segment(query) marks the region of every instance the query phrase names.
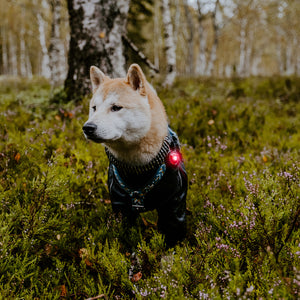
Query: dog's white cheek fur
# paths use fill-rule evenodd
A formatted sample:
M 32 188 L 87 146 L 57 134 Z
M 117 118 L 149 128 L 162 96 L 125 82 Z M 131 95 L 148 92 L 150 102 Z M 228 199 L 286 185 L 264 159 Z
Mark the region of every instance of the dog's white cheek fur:
M 122 131 L 121 129 L 115 126 L 116 122 L 116 118 L 115 117 L 111 117 L 106 115 L 102 115 L 100 120 L 99 118 L 97 122 L 96 121 L 97 128 L 97 132 L 96 130 L 97 136 L 98 136 L 102 139 L 107 140 L 115 140 L 119 139 L 122 135 Z
M 104 101 L 98 97 L 91 101 L 89 121 L 97 125 L 96 135 L 100 138 L 107 141 L 112 141 L 120 139 L 129 143 L 139 142 L 148 132 L 151 126 L 151 112 L 147 97 L 139 97 L 139 102 L 129 107 L 124 107 L 119 111 L 113 112 L 111 109 L 112 105 L 118 103 L 118 94 L 112 93 Z M 96 110 L 94 113 L 92 106 L 96 104 Z
M 108 101 L 103 101 L 102 97 L 98 95 L 91 100 L 89 116 L 89 120 L 86 122 L 90 122 L 96 124 L 97 126 L 96 134 L 98 138 L 105 140 L 116 140 L 121 137 L 122 133 L 115 125 L 117 123 L 116 116 L 112 114 L 111 110 L 111 104 L 117 102 L 117 96 L 114 94 L 109 97 Z M 93 106 L 96 106 L 96 111 L 94 111 Z
M 151 126 L 151 113 L 150 108 L 147 97 L 140 97 L 140 103 L 137 103 L 135 106 L 122 110 L 119 115 L 122 120 L 119 124 L 123 124 L 123 127 L 119 126 L 122 131 L 122 139 L 127 142 L 137 142 L 141 140 L 145 136 L 149 130 Z

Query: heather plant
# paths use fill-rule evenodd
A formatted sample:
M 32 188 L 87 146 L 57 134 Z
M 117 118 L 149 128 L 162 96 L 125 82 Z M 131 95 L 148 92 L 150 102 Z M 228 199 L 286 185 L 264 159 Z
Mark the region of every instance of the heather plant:
M 300 292 L 300 235 L 299 226 L 300 204 L 300 183 L 299 160 L 300 121 L 296 113 L 300 111 L 299 92 L 300 83 L 298 78 L 249 78 L 228 80 L 196 79 L 179 79 L 171 89 L 158 88 L 158 92 L 166 107 L 171 126 L 180 136 L 183 154 L 189 178 L 189 188 L 187 201 L 188 227 L 187 238 L 174 248 L 166 249 L 163 236 L 156 229 L 157 213 L 151 212 L 142 214 L 138 226 L 131 228 L 124 227 L 120 216 L 113 215 L 106 182 L 108 161 L 102 146 L 87 142 L 82 135 L 81 128 L 88 115 L 88 99 L 82 99 L 81 103 L 67 103 L 62 92 L 51 94 L 48 84 L 37 79 L 2 82 L 0 100 L 0 202 L 0 299 L 84 299 L 96 297 L 107 299 L 275 299 L 296 299 Z

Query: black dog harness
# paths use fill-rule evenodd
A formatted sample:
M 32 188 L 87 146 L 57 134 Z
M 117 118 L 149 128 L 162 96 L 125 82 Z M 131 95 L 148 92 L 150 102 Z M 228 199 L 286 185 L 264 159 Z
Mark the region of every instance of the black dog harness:
M 158 227 L 166 236 L 166 242 L 172 244 L 176 241 L 181 240 L 185 235 L 187 178 L 184 166 L 180 152 L 180 144 L 176 133 L 169 128 L 168 134 L 165 138 L 161 149 L 155 158 L 150 161 L 147 165 L 136 166 L 125 163 L 115 158 L 106 147 L 106 153 L 110 162 L 108 180 L 110 194 L 113 210 L 121 213 L 130 220 L 134 220 L 140 212 L 157 209 L 159 218 L 158 223 Z
M 144 204 L 144 199 L 147 193 L 150 192 L 163 177 L 165 173 L 167 168 L 166 164 L 172 164 L 168 158 L 167 160 L 169 154 L 176 151 L 181 159 L 179 140 L 175 132 L 168 128 L 168 136 L 164 140 L 162 147 L 160 151 L 157 155 L 151 162 L 146 165 L 140 166 L 134 166 L 118 161 L 106 148 L 106 152 L 109 159 L 116 179 L 119 184 L 126 193 L 131 197 L 131 201 L 132 209 L 136 209 L 137 211 L 141 212 L 146 210 Z M 152 170 L 156 170 L 153 176 L 148 180 L 146 184 L 141 187 L 132 188 L 123 180 L 118 170 L 118 169 L 122 171 L 123 175 L 126 178 L 134 173 L 137 175 L 142 175 Z
M 116 167 L 113 164 L 113 168 L 114 174 L 120 186 L 128 193 L 131 198 L 132 202 L 132 208 L 137 210 L 140 211 L 145 211 L 144 203 L 144 199 L 147 193 L 151 191 L 160 180 L 161 180 L 165 173 L 166 169 L 166 165 L 162 164 L 157 170 L 154 176 L 144 187 L 137 189 L 133 189 L 129 187 L 128 187 L 119 174 Z

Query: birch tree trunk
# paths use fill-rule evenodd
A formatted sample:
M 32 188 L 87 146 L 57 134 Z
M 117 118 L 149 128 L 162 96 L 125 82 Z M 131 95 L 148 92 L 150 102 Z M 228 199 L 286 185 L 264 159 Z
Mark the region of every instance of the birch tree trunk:
M 185 0 L 184 3 L 184 8 L 185 14 L 188 30 L 188 42 L 187 64 L 187 72 L 189 76 L 193 76 L 194 74 L 194 28 L 192 19 L 192 15 L 190 11 L 190 8 L 188 4 L 187 0 Z
M 166 59 L 167 65 L 167 74 L 164 83 L 165 86 L 169 86 L 172 85 L 175 79 L 176 75 L 176 52 L 173 34 L 173 26 L 171 20 L 169 1 L 170 0 L 162 0 L 162 12 L 164 32 L 165 48 Z
M 197 0 L 197 7 L 198 15 L 197 13 L 198 24 L 198 28 L 199 46 L 197 59 L 196 64 L 196 71 L 195 71 L 197 75 L 204 75 L 205 73 L 207 63 L 206 54 L 206 37 L 207 39 L 206 33 L 203 26 L 204 16 L 202 12 L 202 8 L 201 5 L 200 0 Z
M 174 17 L 174 22 L 173 35 L 174 39 L 175 49 L 177 49 L 178 37 L 179 33 L 179 29 L 181 25 L 180 22 L 181 13 L 179 12 L 181 11 L 180 0 L 175 0 L 174 4 L 176 8 L 175 16 Z
M 31 78 L 33 74 L 32 71 L 32 66 L 29 55 L 28 50 L 28 48 L 26 48 L 26 69 L 27 77 Z
M 39 32 L 39 38 L 41 49 L 42 56 L 41 69 L 41 75 L 49 80 L 50 76 L 49 57 L 47 45 L 46 40 L 46 23 L 44 19 L 40 10 L 39 8 L 37 12 L 37 17 Z M 47 5 L 47 3 L 43 0 L 41 8 L 45 9 Z
M 65 51 L 63 41 L 61 38 L 60 30 L 61 20 L 61 0 L 51 0 L 52 19 L 51 34 L 49 50 L 49 54 L 50 68 L 51 74 L 50 81 L 52 86 L 56 86 L 61 85 L 64 81 L 66 77 L 67 72 L 67 68 L 65 58 Z
M 300 76 L 300 53 L 299 55 L 300 51 L 300 45 L 298 41 L 296 48 L 296 75 L 299 76 Z
M 251 69 L 251 75 L 256 76 L 260 75 L 259 74 L 259 65 L 261 62 L 261 57 L 262 53 L 261 53 L 262 51 L 260 50 L 256 52 L 255 55 L 252 60 Z
M 290 39 L 293 41 L 288 42 L 286 46 L 286 75 L 290 76 L 296 73 L 297 64 L 296 59 L 297 59 L 297 55 L 295 55 L 295 49 L 297 49 L 298 43 L 298 41 L 295 34 L 292 31 Z
M 91 65 L 97 65 L 106 74 L 113 77 L 122 77 L 126 75 L 125 70 L 125 60 L 123 48 L 122 37 L 126 32 L 126 24 L 130 0 L 68 0 L 69 19 L 71 35 L 68 59 L 69 69 L 65 85 L 66 91 L 70 100 L 78 98 L 79 95 L 85 95 L 90 93 L 90 88 L 89 69 Z
M 160 65 L 159 59 L 159 55 L 161 47 L 162 42 L 161 38 L 160 23 L 160 18 L 159 20 L 160 14 L 160 4 L 160 0 L 155 0 L 154 5 L 154 34 L 153 38 L 154 54 L 154 64 L 157 69 L 159 69 Z
M 18 63 L 17 54 L 17 47 L 15 39 L 15 36 L 12 34 L 10 34 L 9 37 L 9 74 L 15 76 L 19 75 L 18 74 L 18 66 L 17 61 Z
M 24 77 L 28 76 L 27 75 L 27 70 L 26 53 L 25 36 L 25 31 L 23 26 L 21 24 L 20 33 L 20 75 Z
M 245 76 L 249 76 L 251 72 L 251 60 L 253 51 L 254 41 L 253 43 L 254 37 L 254 32 L 253 30 L 249 30 L 248 37 L 248 41 L 246 45 L 245 63 L 245 68 L 244 72 Z
M 7 42 L 6 31 L 4 27 L 1 27 L 2 46 L 2 73 L 4 74 L 8 74 L 9 70 L 8 53 L 7 46 Z
M 239 60 L 239 64 L 237 68 L 237 72 L 239 76 L 243 76 L 245 75 L 245 71 L 246 53 L 246 27 L 247 21 L 246 19 L 242 19 L 241 21 L 240 28 L 240 49 Z
M 284 65 L 282 51 L 282 38 L 283 34 L 282 33 L 282 29 L 278 25 L 274 28 L 276 28 L 276 32 L 277 34 L 276 38 L 277 42 L 276 49 L 276 55 L 279 72 L 281 75 L 284 73 Z
M 217 23 L 216 17 L 218 10 L 220 3 L 219 5 L 219 0 L 216 0 L 215 7 L 214 11 L 212 15 L 213 27 L 213 44 L 211 49 L 210 56 L 207 66 L 206 75 L 208 76 L 212 76 L 214 68 L 214 66 L 217 56 L 217 50 L 219 39 L 219 33 L 220 29 Z
M 291 44 L 289 42 L 286 46 L 286 66 L 285 75 L 287 75 L 288 76 L 293 74 L 294 72 L 292 60 L 293 48 Z

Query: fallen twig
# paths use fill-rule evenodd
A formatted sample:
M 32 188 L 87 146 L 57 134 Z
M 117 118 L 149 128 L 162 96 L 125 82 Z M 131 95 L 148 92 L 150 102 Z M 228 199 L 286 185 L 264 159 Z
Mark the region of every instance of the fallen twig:
M 95 297 L 84 299 L 87 300 L 94 300 L 98 299 L 103 298 L 106 300 L 108 300 L 108 297 L 104 294 L 100 294 L 102 295 L 99 295 Z

